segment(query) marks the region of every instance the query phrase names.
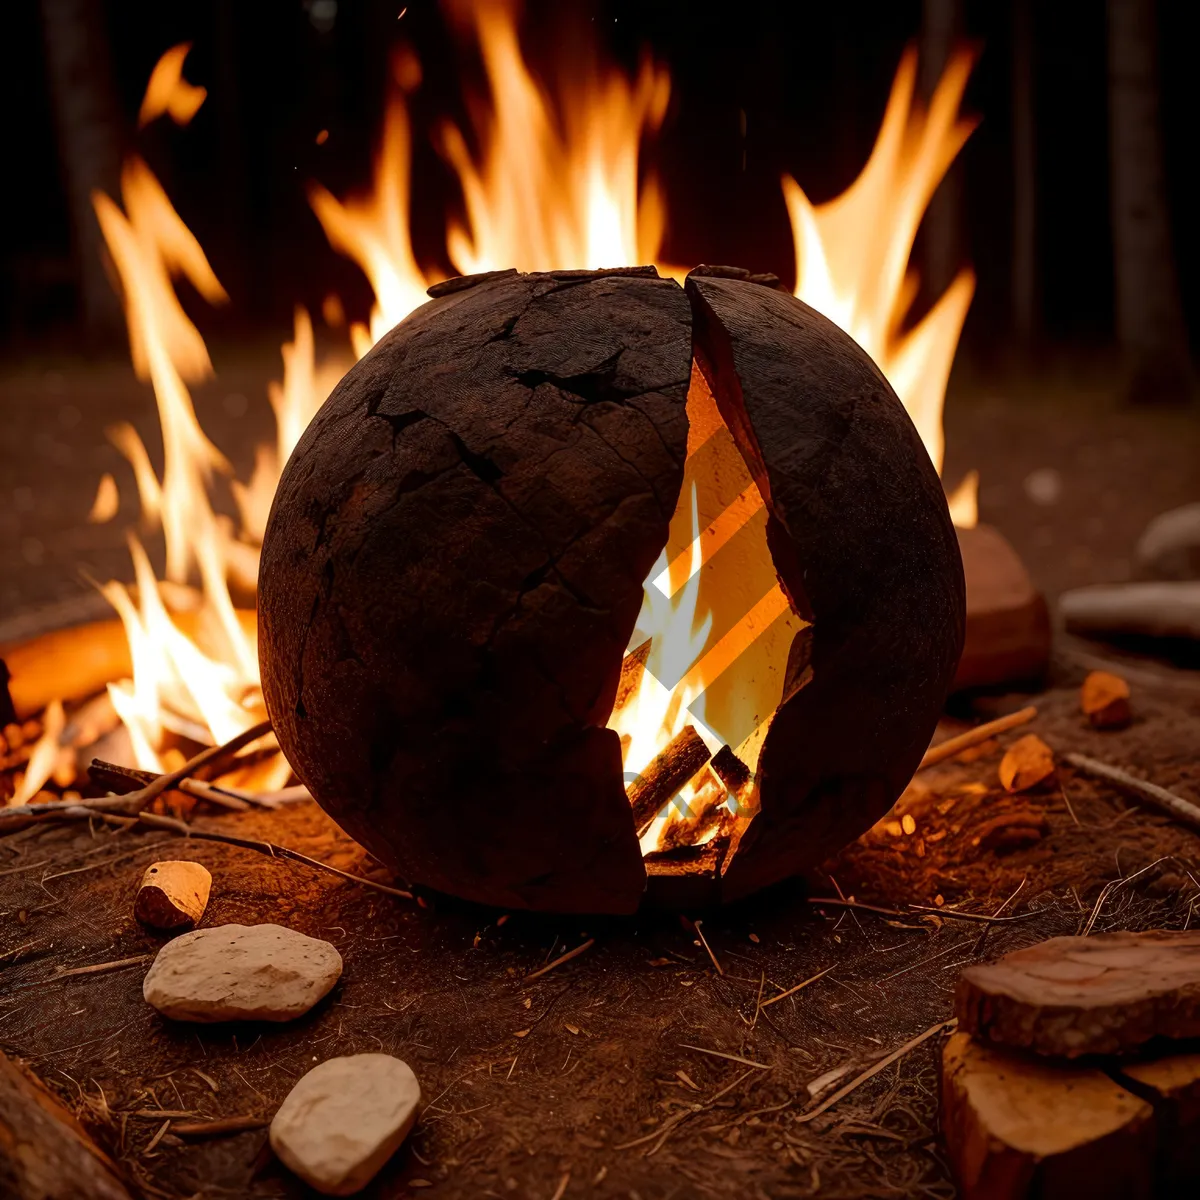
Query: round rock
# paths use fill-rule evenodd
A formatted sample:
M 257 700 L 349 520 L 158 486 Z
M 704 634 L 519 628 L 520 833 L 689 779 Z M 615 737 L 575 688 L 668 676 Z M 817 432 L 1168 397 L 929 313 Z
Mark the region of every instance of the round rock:
M 200 922 L 209 899 L 212 881 L 211 873 L 202 864 L 190 861 L 170 860 L 153 863 L 144 873 L 135 902 L 135 915 L 143 924 L 162 930 L 191 929 Z
M 281 1104 L 270 1126 L 270 1145 L 281 1161 L 310 1186 L 325 1195 L 347 1196 L 366 1186 L 403 1142 L 415 1123 L 421 1098 L 420 1085 L 411 1068 L 401 1060 L 385 1054 L 371 1053 L 329 1059 L 304 1075 Z
M 232 924 L 186 933 L 162 948 L 143 982 L 144 999 L 165 1016 L 177 1020 L 207 1023 L 238 1020 L 287 1021 L 303 1015 L 330 991 L 341 975 L 343 963 L 340 954 L 332 944 L 275 924 L 245 925 Z

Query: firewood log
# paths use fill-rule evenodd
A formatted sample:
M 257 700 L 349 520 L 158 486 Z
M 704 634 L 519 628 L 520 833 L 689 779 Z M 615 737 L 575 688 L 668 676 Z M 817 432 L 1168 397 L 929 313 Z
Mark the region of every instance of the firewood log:
M 1184 1194 L 1185 1187 L 1193 1195 L 1200 1182 L 1200 1054 L 1189 1053 L 1121 1066 L 1118 1077 L 1124 1085 L 1150 1101 L 1155 1106 L 1159 1148 L 1160 1194 Z
M 962 1030 L 988 1042 L 1068 1058 L 1092 1054 L 1111 1054 L 1133 1051 L 1155 1037 L 1187 1038 L 1200 1036 L 1200 932 L 1151 931 L 1143 933 L 1119 932 L 1080 937 L 1057 937 L 1008 954 L 993 963 L 969 967 L 962 972 L 956 995 L 956 1011 Z
M 951 1036 L 942 1053 L 941 1127 L 963 1200 L 1077 1200 L 1126 1200 L 1154 1196 L 1155 1132 L 1152 1106 L 1096 1069 L 1059 1066 L 983 1045 L 961 1031 Z
M 76 1120 L 38 1080 L 12 1060 L 0 1052 L 0 1195 L 7 1200 L 132 1200 L 129 1192 L 119 1178 L 115 1166 L 91 1140 Z
M 656 815 L 669 800 L 705 766 L 711 756 L 708 748 L 693 726 L 688 725 L 657 756 L 628 788 L 627 792 L 633 812 L 635 827 L 639 829 Z

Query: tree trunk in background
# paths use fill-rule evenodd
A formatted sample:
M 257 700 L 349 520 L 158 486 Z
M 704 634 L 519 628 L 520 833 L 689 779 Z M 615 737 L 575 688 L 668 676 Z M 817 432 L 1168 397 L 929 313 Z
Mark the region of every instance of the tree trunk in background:
M 930 301 L 936 299 L 954 279 L 963 259 L 963 187 L 960 163 L 955 162 L 950 168 L 932 199 L 923 222 L 921 256 L 923 267 L 923 290 Z M 961 0 L 924 0 L 919 50 L 919 89 L 926 102 L 931 97 L 955 47 L 963 33 Z
M 1012 106 L 1013 232 L 1011 289 L 1013 333 L 1018 353 L 1027 355 L 1035 339 L 1037 320 L 1037 266 L 1036 211 L 1037 185 L 1034 78 L 1034 48 L 1032 0 L 1014 0 L 1012 34 Z
M 88 342 L 95 344 L 120 337 L 122 325 L 121 307 L 106 270 L 102 239 L 90 199 L 95 188 L 117 197 L 121 156 L 121 141 L 103 13 L 99 0 L 40 0 L 49 79 L 58 136 L 60 163 L 70 219 L 82 318 Z
M 1192 376 L 1170 228 L 1159 107 L 1157 35 L 1154 0 L 1108 0 L 1108 52 L 1111 192 L 1114 257 L 1116 334 L 1131 369 L 1130 398 L 1136 401 L 1183 400 L 1191 390 Z

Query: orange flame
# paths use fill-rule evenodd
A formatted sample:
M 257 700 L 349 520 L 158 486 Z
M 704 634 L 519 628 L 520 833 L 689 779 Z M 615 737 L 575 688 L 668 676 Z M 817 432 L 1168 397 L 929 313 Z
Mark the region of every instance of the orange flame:
M 212 511 L 207 491 L 229 464 L 198 426 L 185 383 L 212 372 L 203 340 L 180 306 L 171 279 L 184 275 L 214 304 L 226 298 L 200 248 L 145 165 L 134 159 L 121 180 L 125 212 L 98 194 L 96 209 L 124 290 L 134 364 L 154 386 L 163 428 L 165 467 L 161 481 L 134 429 L 122 425 L 109 434 L 133 465 L 146 520 L 164 527 L 168 581 L 201 580 L 199 633 L 188 639 L 172 619 L 140 543 L 130 542 L 138 583 L 137 603 L 119 583 L 104 587 L 129 632 L 135 677 L 112 687 L 113 702 L 129 727 L 140 765 L 157 766 L 164 729 L 189 721 L 217 740 L 245 728 L 261 715 L 253 628 L 236 613 L 225 581 L 230 574 L 251 582 L 269 507 L 283 464 L 344 364 L 317 361 L 311 320 L 298 308 L 293 340 L 283 347 L 284 379 L 269 392 L 277 423 L 276 444 L 260 448 L 250 483 L 231 482 L 240 513 L 240 535 Z M 447 256 L 463 274 L 514 266 L 526 270 L 629 265 L 658 258 L 666 212 L 654 175 L 639 174 L 639 145 L 662 124 L 671 85 L 666 70 L 646 60 L 632 81 L 612 70 L 581 73 L 554 96 L 538 85 L 521 55 L 513 4 L 494 1 L 469 8 L 467 21 L 481 45 L 491 104 L 471 109 L 480 152 L 473 156 L 460 129 L 445 124 L 440 142 L 462 185 L 465 218 L 447 227 Z M 626 771 L 636 773 L 687 724 L 714 750 L 728 743 L 752 770 L 783 689 L 788 647 L 803 624 L 779 589 L 765 544 L 763 502 L 698 373 L 688 395 L 689 441 L 683 488 L 662 555 L 647 581 L 633 646 L 652 642 L 641 685 L 609 724 L 623 736 Z M 915 59 L 909 54 L 900 65 L 876 146 L 859 179 L 836 200 L 814 207 L 790 176 L 782 181 L 797 251 L 797 294 L 840 324 L 871 353 L 904 401 L 937 467 L 942 457 L 941 413 L 946 381 L 974 283 L 964 271 L 922 320 L 905 327 L 916 285 L 908 266 L 916 230 L 934 190 L 972 128 L 957 115 L 971 61 L 955 56 L 925 113 L 914 104 Z M 389 102 L 371 194 L 345 202 L 313 184 L 309 198 L 332 246 L 360 264 L 376 293 L 369 326 L 351 325 L 351 345 L 357 357 L 424 300 L 428 277 L 416 261 L 409 230 L 411 134 L 404 99 Z M 186 47 L 176 47 L 161 62 L 145 107 L 178 114 L 162 88 L 177 94 Z M 974 522 L 970 487 L 954 501 L 956 520 Z M 669 819 L 660 817 L 642 838 L 645 850 L 658 845 Z M 402 73 L 408 91 L 420 81 L 413 59 Z M 681 798 L 694 800 L 710 785 L 701 778 Z M 276 758 L 272 786 L 282 784 L 287 765 Z
M 205 88 L 192 85 L 182 77 L 183 64 L 191 48 L 191 42 L 176 45 L 162 55 L 151 75 L 139 114 L 138 127 L 143 128 L 162 115 L 169 114 L 177 125 L 187 126 L 208 96 Z

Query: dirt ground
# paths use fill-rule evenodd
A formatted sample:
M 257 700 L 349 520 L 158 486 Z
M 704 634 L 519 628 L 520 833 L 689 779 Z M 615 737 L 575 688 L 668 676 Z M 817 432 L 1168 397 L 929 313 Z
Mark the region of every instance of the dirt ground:
M 962 966 L 1045 937 L 1083 929 L 1184 927 L 1200 897 L 1198 835 L 1062 765 L 1052 786 L 1015 798 L 997 784 L 998 757 L 1017 732 L 919 776 L 893 814 L 817 873 L 717 913 L 647 913 L 631 920 L 552 919 L 482 910 L 436 897 L 399 901 L 276 858 L 165 834 L 44 825 L 0 840 L 0 1048 L 24 1060 L 66 1102 L 146 1197 L 286 1197 L 306 1194 L 268 1153 L 265 1128 L 201 1142 L 162 1132 L 167 1112 L 268 1119 L 297 1078 L 317 1060 L 382 1049 L 412 1064 L 427 1100 L 419 1126 L 367 1196 L 598 1198 L 953 1196 L 936 1129 L 938 1032 L 815 1116 L 810 1085 L 836 1091 L 951 1015 L 954 983 Z M 1066 586 L 1128 575 L 1133 540 L 1155 512 L 1200 496 L 1200 423 L 1194 414 L 1121 411 L 1097 389 L 1050 380 L 1021 394 L 964 384 L 949 408 L 948 480 L 979 467 L 982 515 L 1009 536 L 1051 598 Z M 127 485 L 118 523 L 82 524 L 100 470 L 124 470 L 103 441 L 103 426 L 123 417 L 152 429 L 152 402 L 124 369 L 71 374 L 27 368 L 2 380 L 6 416 L 0 442 L 0 620 L 87 592 L 78 569 L 127 577 L 123 533 L 136 511 Z M 141 1000 L 141 979 L 159 942 L 132 919 L 132 898 L 146 864 L 183 856 L 208 864 L 215 884 L 205 924 L 275 921 L 334 942 L 346 962 L 341 983 L 311 1014 L 290 1026 L 190 1027 L 168 1024 Z M 1034 730 L 1059 753 L 1080 750 L 1200 801 L 1200 674 L 1060 636 Z M 376 869 L 312 804 L 274 814 L 205 815 L 199 825 L 270 839 L 362 875 Z M 233 365 L 197 399 L 203 421 L 245 474 L 253 441 L 270 430 L 260 409 L 264 368 Z M 1135 721 L 1123 731 L 1094 732 L 1077 711 L 1077 685 L 1097 657 L 1115 661 L 1132 683 Z M 1014 694 L 958 702 L 942 733 L 1030 701 Z M 533 980 L 529 974 L 591 938 L 587 951 Z M 883 914 L 816 901 L 839 896 L 893 910 Z M 1005 905 L 1002 922 L 967 922 L 944 911 L 992 914 Z

